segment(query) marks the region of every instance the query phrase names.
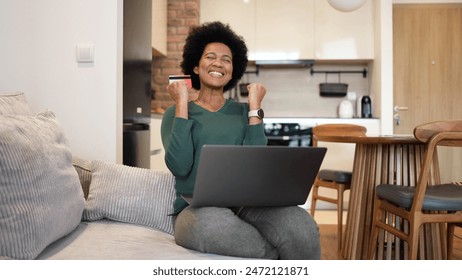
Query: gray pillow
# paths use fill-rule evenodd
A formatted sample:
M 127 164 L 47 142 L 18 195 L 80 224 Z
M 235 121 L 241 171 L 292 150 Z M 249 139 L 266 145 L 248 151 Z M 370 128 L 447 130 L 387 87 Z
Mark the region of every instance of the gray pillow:
M 24 115 L 31 116 L 32 114 L 27 101 L 24 94 L 20 92 L 16 92 L 14 93 L 0 93 L 0 115 Z
M 81 184 L 85 199 L 88 197 L 89 190 L 91 181 L 91 161 L 84 160 L 74 156 L 72 161 L 73 165 L 77 172 Z
M 168 233 L 173 233 L 173 221 L 170 215 L 173 211 L 173 202 L 175 198 L 174 183 L 174 177 L 170 172 L 145 169 L 96 160 L 92 162 L 92 176 L 89 193 L 83 215 L 83 220 L 92 221 L 99 220 L 104 218 L 117 221 L 136 224 L 155 228 Z
M 18 115 L 0 116 L 0 258 L 25 259 L 33 259 L 49 244 L 66 235 L 76 228 L 80 222 L 85 202 L 77 173 L 72 164 L 71 154 L 62 130 L 57 122 L 53 113 L 49 111 L 45 111 L 34 116 L 24 116 Z

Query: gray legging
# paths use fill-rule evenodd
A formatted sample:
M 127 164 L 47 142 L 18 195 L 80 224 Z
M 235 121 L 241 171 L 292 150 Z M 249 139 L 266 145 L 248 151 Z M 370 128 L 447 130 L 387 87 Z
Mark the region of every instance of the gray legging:
M 302 208 L 295 206 L 289 207 L 247 207 L 236 209 L 210 207 L 196 208 L 188 207 L 178 214 L 175 220 L 174 231 L 176 243 L 181 246 L 202 252 L 250 258 L 285 259 L 320 259 L 320 243 L 318 226 L 312 217 Z

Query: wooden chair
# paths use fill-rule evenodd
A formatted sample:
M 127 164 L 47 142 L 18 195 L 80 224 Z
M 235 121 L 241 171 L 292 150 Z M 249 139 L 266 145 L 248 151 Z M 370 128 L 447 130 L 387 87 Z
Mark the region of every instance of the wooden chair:
M 373 222 L 368 254 L 370 259 L 376 258 L 377 244 L 379 230 L 383 230 L 407 242 L 408 247 L 408 259 L 417 259 L 419 245 L 420 229 L 422 224 L 431 223 L 462 223 L 462 186 L 452 183 L 430 185 L 431 179 L 434 174 L 439 174 L 439 169 L 437 163 L 437 146 L 462 147 L 462 120 L 450 120 L 429 123 L 418 126 L 414 129 L 414 136 L 420 141 L 426 143 L 424 158 L 415 187 L 389 184 L 378 185 L 375 190 Z M 400 217 L 407 222 L 396 222 L 400 219 L 386 219 L 390 214 L 395 217 Z
M 352 172 L 346 171 L 326 169 L 321 169 L 318 173 L 312 188 L 311 214 L 314 218 L 317 200 L 320 200 L 336 204 L 338 217 L 337 234 L 338 251 L 340 251 L 342 244 L 343 205 L 344 197 L 344 192 L 350 188 L 351 182 Z M 313 147 L 318 145 L 317 137 L 322 136 L 365 136 L 367 131 L 365 127 L 359 125 L 347 124 L 324 124 L 313 127 L 312 131 L 313 137 Z M 337 190 L 337 197 L 335 198 L 324 196 L 319 194 L 319 188 L 322 187 Z
M 448 260 L 452 259 L 454 234 L 455 230 L 455 227 L 462 227 L 462 223 L 448 223 L 447 230 L 447 258 Z M 462 185 L 462 182 L 454 182 L 454 184 L 461 185 Z
M 455 227 L 462 227 L 462 223 L 449 223 L 447 229 L 447 258 L 448 260 L 452 259 L 454 237 Z

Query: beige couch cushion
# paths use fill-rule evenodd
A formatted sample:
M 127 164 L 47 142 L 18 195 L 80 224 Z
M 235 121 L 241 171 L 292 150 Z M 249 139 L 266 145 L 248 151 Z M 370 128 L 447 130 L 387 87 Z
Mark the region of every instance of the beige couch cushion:
M 63 132 L 51 111 L 46 111 L 34 116 L 24 116 L 18 115 L 0 116 L 0 258 L 25 259 L 33 259 L 49 244 L 71 232 L 80 222 L 85 203 L 83 193 L 77 173 L 72 164 L 72 156 Z
M 149 227 L 106 220 L 90 222 L 83 222 L 70 234 L 64 238 L 57 241 L 45 249 L 36 259 L 59 260 L 148 260 L 148 265 L 151 263 L 157 264 L 154 260 L 231 260 L 239 258 L 229 256 L 210 254 L 188 249 L 180 246 L 176 244 L 173 236 L 164 232 Z M 99 279 L 87 269 L 83 272 L 89 275 L 84 279 Z M 81 262 L 72 262 L 76 269 L 85 267 Z M 152 277 L 153 280 L 170 278 L 169 277 L 161 277 Z M 125 262 L 116 262 L 115 265 L 125 265 Z M 98 277 L 102 279 L 113 279 L 110 277 Z M 192 279 L 189 277 L 183 277 L 177 279 Z M 125 275 L 121 276 L 117 278 L 126 279 Z M 90 263 L 99 266 L 98 262 L 94 263 Z M 137 279 L 140 277 L 127 277 Z M 197 279 L 208 279 L 205 277 L 199 278 Z

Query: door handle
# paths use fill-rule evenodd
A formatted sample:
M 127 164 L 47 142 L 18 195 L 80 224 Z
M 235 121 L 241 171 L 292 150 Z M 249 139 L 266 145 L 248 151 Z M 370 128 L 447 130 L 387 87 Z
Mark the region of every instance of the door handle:
M 394 111 L 395 113 L 393 117 L 397 126 L 399 126 L 401 122 L 399 112 L 402 111 L 407 111 L 408 109 L 408 107 L 402 106 L 394 106 Z
M 409 110 L 408 109 L 408 107 L 402 106 L 395 106 L 394 108 L 394 112 L 405 111 Z

